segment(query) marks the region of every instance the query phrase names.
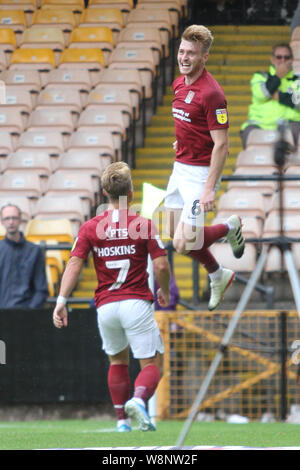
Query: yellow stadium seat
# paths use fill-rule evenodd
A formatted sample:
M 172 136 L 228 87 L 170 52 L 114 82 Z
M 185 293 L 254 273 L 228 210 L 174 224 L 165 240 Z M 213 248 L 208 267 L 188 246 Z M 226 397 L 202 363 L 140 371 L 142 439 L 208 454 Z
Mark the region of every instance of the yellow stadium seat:
M 0 29 L 0 50 L 4 52 L 6 56 L 7 60 L 7 64 L 9 63 L 11 54 L 17 47 L 17 41 L 15 33 L 13 29 L 7 28 L 4 28 Z
M 36 70 L 45 70 L 49 71 L 56 66 L 54 54 L 52 50 L 47 48 L 38 48 L 20 49 L 20 48 L 15 50 L 12 54 L 10 64 L 10 70 L 16 68 L 20 69 L 21 68 L 32 68 Z
M 99 74 L 101 70 L 105 67 L 105 64 L 102 50 L 98 48 L 66 48 L 63 52 L 60 59 L 59 68 L 76 69 L 85 69 L 89 71 L 92 85 L 97 83 Z
M 91 47 L 96 48 L 100 48 L 103 53 L 103 57 L 105 64 L 107 64 L 108 58 L 114 47 L 114 40 L 112 30 L 108 27 L 105 26 L 101 27 L 87 27 L 83 28 L 78 27 L 73 30 L 70 37 L 69 48 L 87 48 Z
M 71 6 L 75 8 L 84 8 L 84 0 L 42 0 L 41 3 L 41 8 L 48 7 L 46 6 L 52 5 L 62 7 L 66 7 Z
M 0 10 L 0 28 L 4 28 L 5 29 L 9 28 L 13 30 L 15 32 L 17 43 L 19 37 L 27 27 L 27 24 L 25 12 L 21 10 L 16 10 L 10 9 L 12 10 Z
M 34 219 L 30 220 L 27 226 L 24 234 L 27 240 L 35 242 L 45 240 L 53 240 L 58 242 L 69 243 L 73 243 L 74 240 L 71 223 L 67 218 L 56 218 L 58 219 L 42 220 L 38 219 Z
M 24 12 L 27 27 L 29 27 L 30 26 L 32 21 L 33 15 L 37 8 L 37 1 L 35 0 L 15 0 L 11 1 L 7 0 L 0 0 L 0 10 L 20 10 Z
M 116 8 L 94 8 L 90 9 L 85 9 L 82 14 L 80 22 L 78 27 L 97 27 L 104 26 L 109 27 L 112 31 L 115 40 L 117 40 L 119 33 L 124 26 L 123 16 L 121 11 Z

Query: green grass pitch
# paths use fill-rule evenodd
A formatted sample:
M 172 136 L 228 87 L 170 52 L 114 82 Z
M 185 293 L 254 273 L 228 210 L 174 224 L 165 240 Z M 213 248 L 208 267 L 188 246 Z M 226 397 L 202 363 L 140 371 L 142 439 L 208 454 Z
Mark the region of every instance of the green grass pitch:
M 184 422 L 174 421 L 161 421 L 157 423 L 157 430 L 153 432 L 142 432 L 133 425 L 133 430 L 129 433 L 116 433 L 115 428 L 115 422 L 107 420 L 89 420 L 72 420 L 50 421 L 0 422 L 0 450 L 15 450 L 83 448 L 165 446 L 175 446 L 183 426 Z M 300 446 L 300 425 L 283 423 L 262 423 L 230 424 L 222 422 L 207 423 L 203 422 L 194 422 L 184 443 L 185 446 L 197 446 L 201 445 L 216 446 L 240 446 L 265 448 L 270 447 L 293 447 Z

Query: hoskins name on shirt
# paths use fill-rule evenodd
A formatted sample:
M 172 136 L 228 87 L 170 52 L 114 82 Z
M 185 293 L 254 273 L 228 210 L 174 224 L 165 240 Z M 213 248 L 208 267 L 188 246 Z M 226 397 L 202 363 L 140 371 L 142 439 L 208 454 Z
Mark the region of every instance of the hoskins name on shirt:
M 103 257 L 118 256 L 135 254 L 136 252 L 136 247 L 133 243 L 132 245 L 122 245 L 118 246 L 102 247 L 103 248 L 97 247 L 93 247 L 94 252 L 96 253 L 98 257 Z

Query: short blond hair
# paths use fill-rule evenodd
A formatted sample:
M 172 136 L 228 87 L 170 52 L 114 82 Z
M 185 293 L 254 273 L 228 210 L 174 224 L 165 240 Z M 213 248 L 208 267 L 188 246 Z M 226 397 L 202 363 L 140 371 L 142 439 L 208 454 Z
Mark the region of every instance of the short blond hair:
M 210 30 L 205 27 L 206 26 L 200 25 L 192 25 L 188 27 L 187 27 L 182 34 L 181 39 L 184 40 L 191 42 L 197 42 L 203 45 L 203 52 L 209 52 L 211 46 L 213 42 L 214 38 Z
M 103 189 L 107 192 L 108 196 L 111 200 L 117 200 L 121 196 L 126 196 L 132 189 L 132 183 L 131 172 L 130 168 L 127 163 L 123 162 L 116 162 L 109 165 L 104 171 L 101 178 L 101 184 Z

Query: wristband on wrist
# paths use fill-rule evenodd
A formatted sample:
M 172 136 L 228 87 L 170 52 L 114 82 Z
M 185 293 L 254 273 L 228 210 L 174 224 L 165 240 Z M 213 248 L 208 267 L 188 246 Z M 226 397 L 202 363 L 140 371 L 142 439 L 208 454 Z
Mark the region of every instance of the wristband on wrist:
M 57 303 L 63 303 L 65 306 L 67 302 L 67 298 L 66 298 L 62 296 L 58 296 L 56 302 Z

